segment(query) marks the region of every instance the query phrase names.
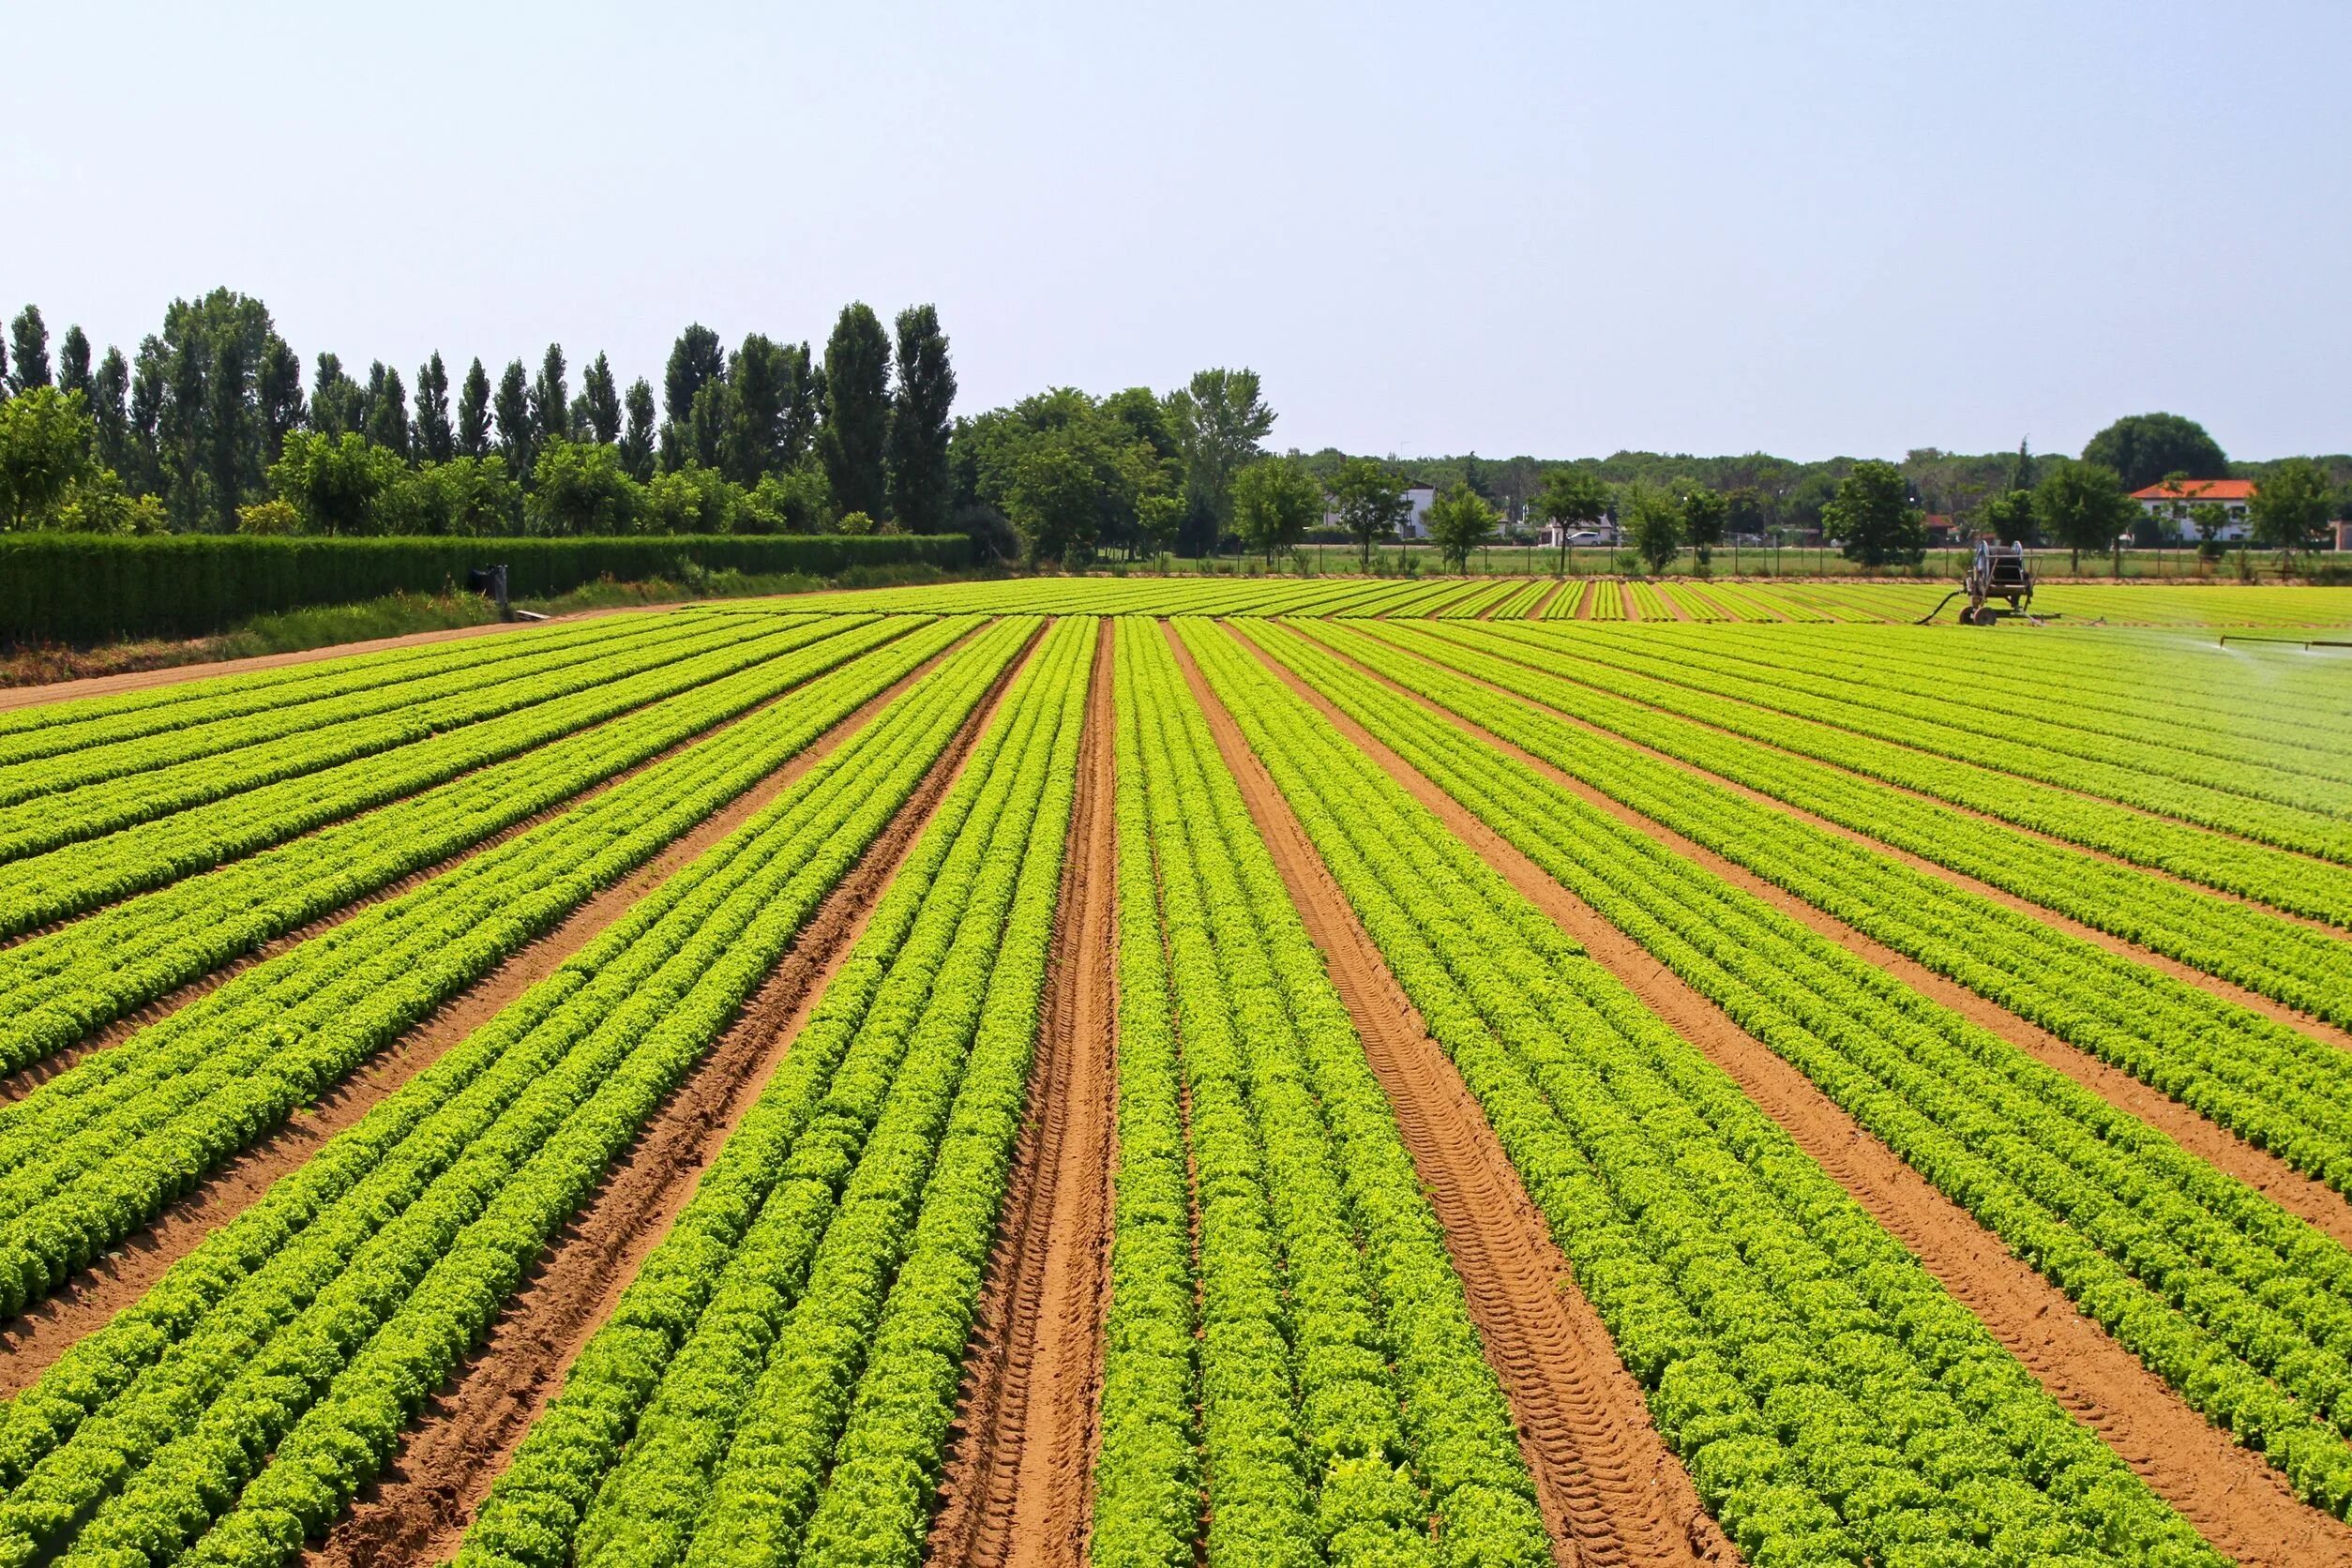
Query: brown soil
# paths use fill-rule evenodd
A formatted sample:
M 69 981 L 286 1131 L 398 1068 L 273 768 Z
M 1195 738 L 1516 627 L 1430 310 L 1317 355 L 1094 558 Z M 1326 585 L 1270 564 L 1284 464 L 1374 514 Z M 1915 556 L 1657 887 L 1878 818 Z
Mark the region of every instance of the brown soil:
M 1104 621 L 1094 669 L 1028 1108 L 963 1380 L 963 1387 L 925 1562 L 977 1568 L 1082 1568 L 1089 1523 L 1110 1244 L 1111 1172 L 1115 1168 L 1116 880 L 1110 622 Z
M 336 1568 L 372 1568 L 444 1561 L 453 1555 L 481 1500 L 535 1419 L 561 1388 L 565 1373 L 692 1195 L 703 1172 L 770 1079 L 943 797 L 962 770 L 1021 661 L 1015 660 L 959 731 L 940 763 L 846 878 L 829 895 L 731 1026 L 650 1121 L 508 1303 L 486 1344 L 429 1403 L 422 1424 L 408 1431 L 394 1464 L 369 1485 L 306 1561 Z
M 1179 642 L 1178 657 L 1291 895 L 1357 1027 L 1441 1226 L 1485 1351 L 1509 1400 L 1560 1568 L 1582 1564 L 1734 1562 L 1739 1555 L 1704 1508 L 1689 1477 L 1654 1429 L 1639 1385 L 1619 1361 L 1610 1339 L 1470 1093 L 1406 998 L 1270 776 Z
M 2251 1566 L 2352 1564 L 2352 1526 L 2300 1502 L 2267 1460 L 2209 1424 L 2065 1297 L 1786 1063 L 1415 769 L 1269 658 L 1267 665 L 1640 998 L 1642 1002 L 1721 1068 L 1986 1326 L 2061 1405 L 2094 1430 L 2218 1549 Z
M 1476 737 L 1483 744 L 1521 762 L 1620 822 L 1748 893 L 1937 1003 L 1982 1027 L 2156 1128 L 2197 1156 L 2246 1184 L 2346 1245 L 2352 1245 L 2352 1206 L 2326 1185 L 2159 1091 L 1865 934 L 1651 817 L 1647 817 L 1530 752 L 1412 694 L 1361 664 L 1354 668 Z M 1715 781 L 1786 816 L 1822 827 L 1944 881 L 1972 889 L 2064 930 L 2073 927 L 2038 908 L 1724 780 Z M 2139 962 L 2197 981 L 2233 1002 L 2240 999 L 2237 988 L 2110 938 L 2100 944 Z M 2267 1003 L 2269 1015 L 2338 1044 L 2344 1032 L 2308 1020 L 2275 1003 Z M 1681 766 L 1664 753 L 1651 753 L 1657 760 Z M 1565 715 L 1562 722 L 1589 729 Z
M 670 876 L 734 831 L 865 724 L 931 667 L 932 660 L 864 705 L 760 784 L 679 838 L 637 871 L 588 900 L 549 933 L 513 955 L 291 1120 L 207 1177 L 139 1232 L 34 1309 L 0 1327 L 0 1397 L 12 1396 L 28 1385 L 73 1343 L 142 1297 L 168 1269 L 375 1106 L 577 953 Z

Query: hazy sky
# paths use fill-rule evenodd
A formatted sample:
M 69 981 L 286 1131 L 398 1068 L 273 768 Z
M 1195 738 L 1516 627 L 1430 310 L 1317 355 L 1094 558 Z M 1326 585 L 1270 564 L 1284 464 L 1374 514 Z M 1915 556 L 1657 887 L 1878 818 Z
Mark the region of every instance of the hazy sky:
M 2163 407 L 2197 416 L 2239 457 L 2352 447 L 2352 5 L 2140 1 L 1463 4 L 905 5 L 121 7 L 10 7 L 0 190 L 0 298 L 130 348 L 173 297 L 224 284 L 264 297 L 296 352 L 413 369 L 426 354 L 535 360 L 549 339 L 652 380 L 684 323 L 821 341 L 843 301 L 939 304 L 969 413 L 1051 384 L 1169 386 L 1205 364 L 1255 366 L 1280 415 L 1275 443 L 1382 452 L 1588 455 L 1626 448 L 1898 456 L 1906 447 L 2073 449 L 2114 415 Z

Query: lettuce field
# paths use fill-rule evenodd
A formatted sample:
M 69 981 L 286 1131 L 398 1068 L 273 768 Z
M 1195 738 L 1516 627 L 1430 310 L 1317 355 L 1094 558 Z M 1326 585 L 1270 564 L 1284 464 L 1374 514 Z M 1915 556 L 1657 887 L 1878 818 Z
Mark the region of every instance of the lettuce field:
M 2352 1564 L 2352 589 L 2059 585 L 1998 628 L 1915 624 L 1943 593 L 1925 582 L 1126 576 L 939 584 L 615 614 L 8 698 L 0 729 L 0 1567 L 1162 1568 Z

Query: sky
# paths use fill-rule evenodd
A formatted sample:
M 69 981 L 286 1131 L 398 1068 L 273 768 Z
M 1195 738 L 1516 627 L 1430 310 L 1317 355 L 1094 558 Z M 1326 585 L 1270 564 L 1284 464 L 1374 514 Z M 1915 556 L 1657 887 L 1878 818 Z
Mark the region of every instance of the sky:
M 1900 457 L 1907 448 L 2073 450 L 2116 415 L 2162 408 L 2200 419 L 2237 458 L 2352 450 L 2352 5 L 2170 0 L 1381 3 L 686 5 L 123 6 L 13 8 L 7 132 L 0 145 L 0 298 L 130 350 L 173 299 L 224 285 L 264 299 L 294 350 L 413 369 L 429 354 L 535 363 L 548 341 L 654 381 L 683 324 L 821 343 L 843 303 L 939 306 L 968 413 L 1056 385 L 1168 388 L 1212 364 L 1255 367 L 1278 415 L 1274 445 L 1380 453 L 1596 456 L 1621 449 Z

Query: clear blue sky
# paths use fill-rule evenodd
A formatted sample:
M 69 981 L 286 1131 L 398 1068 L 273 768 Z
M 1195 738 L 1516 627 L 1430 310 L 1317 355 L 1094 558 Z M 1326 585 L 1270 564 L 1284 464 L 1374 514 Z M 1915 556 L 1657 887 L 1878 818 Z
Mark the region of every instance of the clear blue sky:
M 2352 5 L 2331 3 L 1606 3 L 1104 6 L 1100 4 L 527 7 L 474 5 L 13 8 L 0 168 L 0 296 L 130 348 L 173 297 L 223 283 L 264 297 L 296 351 L 413 368 L 427 353 L 534 360 L 549 339 L 654 380 L 681 324 L 821 340 L 841 302 L 939 304 L 970 412 L 1052 384 L 1167 387 L 1205 364 L 1251 364 L 1264 375 L 1280 444 L 1400 453 L 1598 455 L 1619 448 L 1898 456 L 1906 447 L 2073 449 L 2112 415 L 2161 407 L 2200 417 L 2238 457 L 2352 447 Z

